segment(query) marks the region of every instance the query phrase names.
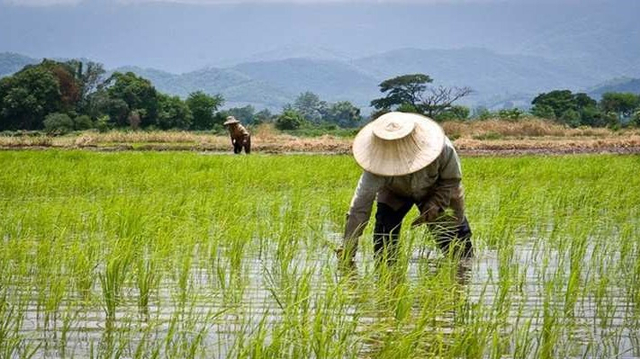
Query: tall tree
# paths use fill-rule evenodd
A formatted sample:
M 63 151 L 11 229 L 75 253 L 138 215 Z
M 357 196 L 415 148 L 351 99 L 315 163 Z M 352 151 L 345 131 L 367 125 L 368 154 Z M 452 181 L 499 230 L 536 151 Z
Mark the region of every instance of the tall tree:
M 30 65 L 12 76 L 0 79 L 0 129 L 22 129 L 31 130 L 43 128 L 44 117 L 48 114 L 59 111 L 63 106 L 59 82 L 57 77 L 45 66 L 37 65 Z
M 192 118 L 192 114 L 188 106 L 177 96 L 171 96 L 163 94 L 158 94 L 158 114 L 156 123 L 158 127 L 165 130 L 168 129 L 187 129 L 191 126 Z
M 195 91 L 197 92 L 190 93 L 186 101 L 186 103 L 193 115 L 192 128 L 196 130 L 209 130 L 214 126 L 215 113 L 224 103 L 224 98 L 220 95 L 211 96 L 201 91 Z
M 323 116 L 326 112 L 327 108 L 326 102 L 320 100 L 319 96 L 312 92 L 307 91 L 302 93 L 296 98 L 294 103 L 292 107 L 308 121 L 314 123 L 318 123 L 322 120 Z
M 110 99 L 115 100 L 123 100 L 128 106 L 130 111 L 135 111 L 140 115 L 141 125 L 144 127 L 154 124 L 157 117 L 158 103 L 158 94 L 155 88 L 149 80 L 139 77 L 132 72 L 122 73 L 116 72 L 104 83 L 108 86 L 107 91 Z
M 424 74 L 408 74 L 385 80 L 379 84 L 381 93 L 386 93 L 385 97 L 372 100 L 371 104 L 380 114 L 391 110 L 395 110 L 419 113 L 433 118 L 448 110 L 453 106 L 454 102 L 468 95 L 472 92 L 470 88 L 466 87 L 446 87 L 442 86 L 434 87 L 428 85 L 433 82 L 432 78 Z
M 632 93 L 624 93 L 610 92 L 608 93 L 604 93 L 600 102 L 601 108 L 606 112 L 613 112 L 618 114 L 619 119 L 625 119 L 630 118 L 633 114 L 640 106 L 640 96 Z
M 362 118 L 360 114 L 360 109 L 356 107 L 350 102 L 346 101 L 342 101 L 330 105 L 324 118 L 324 121 L 334 123 L 341 127 L 356 127 L 360 122 Z

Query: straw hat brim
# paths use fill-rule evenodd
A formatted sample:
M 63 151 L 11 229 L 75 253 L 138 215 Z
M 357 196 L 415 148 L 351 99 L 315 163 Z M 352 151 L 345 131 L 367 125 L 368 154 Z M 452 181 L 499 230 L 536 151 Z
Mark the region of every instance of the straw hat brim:
M 391 112 L 384 115 L 367 125 L 357 134 L 352 147 L 355 160 L 364 170 L 377 175 L 386 176 L 400 176 L 416 172 L 432 163 L 441 153 L 444 145 L 445 135 L 441 127 L 434 121 L 424 116 L 410 113 Z M 398 138 L 391 133 L 385 136 L 381 126 L 389 123 L 389 121 L 400 124 L 401 128 L 397 131 L 403 134 Z
M 227 125 L 239 123 L 241 121 L 239 121 L 235 119 L 231 120 L 226 120 L 223 124 L 223 125 Z

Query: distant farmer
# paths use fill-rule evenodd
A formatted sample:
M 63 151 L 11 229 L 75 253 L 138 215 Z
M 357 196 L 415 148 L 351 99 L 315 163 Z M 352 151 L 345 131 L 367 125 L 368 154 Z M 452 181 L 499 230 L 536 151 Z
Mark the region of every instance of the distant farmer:
M 228 116 L 226 120 L 222 125 L 227 126 L 231 139 L 235 154 L 241 154 L 243 147 L 246 154 L 250 154 L 251 141 L 249 132 L 246 129 L 234 116 Z
M 376 262 L 386 259 L 391 265 L 397 256 L 397 246 L 402 220 L 414 204 L 418 207 L 420 215 L 412 222 L 412 226 L 426 224 L 433 234 L 440 249 L 446 254 L 453 251 L 454 256 L 468 257 L 473 255 L 470 226 L 465 216 L 460 161 L 452 144 L 439 125 L 429 118 L 416 114 L 393 112 L 381 116 L 363 128 L 357 135 L 353 144 L 353 151 L 356 162 L 365 170 L 360 178 L 349 209 L 342 247 L 336 251 L 342 263 L 352 264 L 358 245 L 358 240 L 370 218 L 373 202 L 377 199 L 377 211 L 375 217 L 374 244 Z

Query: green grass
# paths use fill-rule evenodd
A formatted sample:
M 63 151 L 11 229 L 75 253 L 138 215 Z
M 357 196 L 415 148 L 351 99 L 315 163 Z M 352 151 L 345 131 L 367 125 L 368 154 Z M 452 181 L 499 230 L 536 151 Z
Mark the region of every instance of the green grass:
M 596 156 L 485 158 L 463 159 L 467 211 L 479 256 L 469 264 L 441 257 L 428 233 L 403 227 L 401 257 L 394 268 L 374 269 L 370 225 L 361 241 L 357 273 L 340 273 L 332 250 L 339 242 L 346 211 L 360 171 L 348 156 L 212 156 L 189 153 L 98 153 L 75 151 L 0 151 L 0 357 L 254 357 L 378 357 L 382 358 L 433 357 L 593 357 L 640 356 L 640 213 L 640 156 Z

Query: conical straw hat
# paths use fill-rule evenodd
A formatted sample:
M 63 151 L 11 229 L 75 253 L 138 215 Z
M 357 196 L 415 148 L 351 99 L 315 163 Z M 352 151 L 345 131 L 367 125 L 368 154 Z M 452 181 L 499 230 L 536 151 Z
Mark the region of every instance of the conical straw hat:
M 227 125 L 238 123 L 240 122 L 233 116 L 228 116 L 223 124 L 224 125 L 226 126 Z
M 427 166 L 437 158 L 443 149 L 445 138 L 442 128 L 434 121 L 424 116 L 411 113 L 391 112 L 381 116 L 364 127 L 357 135 L 353 144 L 353 152 L 356 162 L 365 170 L 374 174 L 385 176 L 399 176 L 413 173 Z

